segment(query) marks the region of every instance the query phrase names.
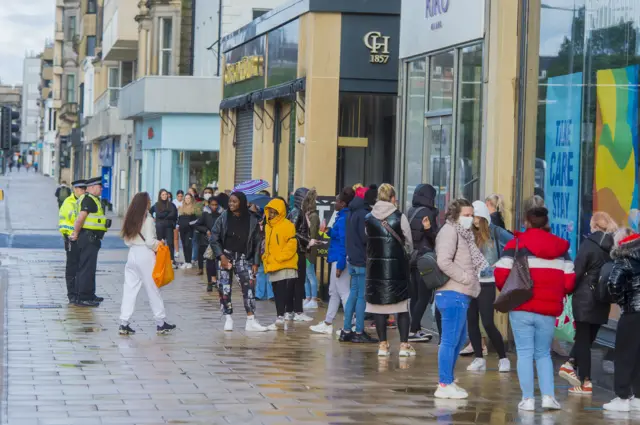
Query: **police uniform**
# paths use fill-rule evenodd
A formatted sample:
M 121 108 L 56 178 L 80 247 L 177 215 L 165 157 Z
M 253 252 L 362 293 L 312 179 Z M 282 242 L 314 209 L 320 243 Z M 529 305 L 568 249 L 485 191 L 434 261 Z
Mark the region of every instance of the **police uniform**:
M 79 258 L 79 249 L 76 241 L 72 241 L 69 237 L 73 232 L 78 210 L 77 209 L 77 199 L 74 193 L 73 193 L 65 199 L 61 205 L 59 211 L 59 230 L 64 239 L 66 258 L 66 266 L 65 275 L 67 287 L 67 293 L 70 303 L 75 302 L 76 295 L 75 284 L 75 280 L 78 268 Z M 86 188 L 86 180 L 78 180 L 71 183 L 74 188 Z
M 78 246 L 80 250 L 79 263 L 78 271 L 76 276 L 77 300 L 77 305 L 84 306 L 97 306 L 102 299 L 97 299 L 95 292 L 96 288 L 96 272 L 98 253 L 101 247 L 101 241 L 109 226 L 100 198 L 87 193 L 77 201 L 78 209 L 78 213 L 83 211 L 88 213 L 78 237 Z M 87 187 L 103 184 L 101 177 L 98 177 L 87 180 Z

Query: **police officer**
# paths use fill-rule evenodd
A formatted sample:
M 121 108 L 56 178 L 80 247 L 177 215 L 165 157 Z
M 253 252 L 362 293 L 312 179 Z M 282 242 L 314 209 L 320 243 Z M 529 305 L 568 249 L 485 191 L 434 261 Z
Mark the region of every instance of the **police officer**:
M 101 241 L 111 222 L 106 218 L 100 197 L 102 192 L 102 180 L 100 176 L 86 180 L 87 193 L 78 200 L 78 216 L 75 223 L 73 233 L 70 237 L 71 240 L 77 240 L 80 251 L 79 265 L 76 280 L 77 299 L 74 305 L 82 307 L 97 307 L 104 299 L 95 295 L 96 283 L 96 272 L 98 253 L 101 246 Z
M 66 255 L 66 269 L 65 273 L 69 303 L 74 304 L 77 296 L 75 288 L 75 280 L 78 268 L 79 258 L 80 252 L 76 241 L 72 241 L 70 238 L 74 230 L 74 226 L 77 216 L 77 200 L 84 195 L 86 191 L 86 180 L 72 181 L 73 193 L 64 200 L 59 210 L 59 230 L 64 239 Z

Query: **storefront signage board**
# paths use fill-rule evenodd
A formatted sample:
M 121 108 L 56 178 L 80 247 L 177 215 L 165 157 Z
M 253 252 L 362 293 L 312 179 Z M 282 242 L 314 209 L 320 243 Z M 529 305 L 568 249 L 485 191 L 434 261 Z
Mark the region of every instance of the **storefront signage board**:
M 549 211 L 549 219 L 553 234 L 570 242 L 570 254 L 573 259 L 576 253 L 579 212 L 580 163 L 582 93 L 582 72 L 568 75 L 549 78 L 546 103 L 545 154 L 546 168 L 544 194 L 545 203 Z
M 237 47 L 237 48 L 225 53 L 224 86 L 224 98 L 245 94 L 265 88 L 264 70 L 265 64 L 265 36 L 261 36 Z
M 485 0 L 403 0 L 401 6 L 400 58 L 405 58 L 414 56 L 479 39 L 484 37 Z

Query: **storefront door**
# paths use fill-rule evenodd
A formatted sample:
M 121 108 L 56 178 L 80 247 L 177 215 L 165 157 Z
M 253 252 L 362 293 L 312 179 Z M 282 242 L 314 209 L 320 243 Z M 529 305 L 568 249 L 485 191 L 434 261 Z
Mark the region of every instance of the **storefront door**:
M 451 114 L 426 117 L 425 123 L 423 165 L 424 163 L 422 181 L 430 183 L 437 190 L 436 201 L 436 205 L 440 211 L 439 222 L 443 224 L 445 208 L 451 197 L 451 162 L 452 144 L 453 118 Z

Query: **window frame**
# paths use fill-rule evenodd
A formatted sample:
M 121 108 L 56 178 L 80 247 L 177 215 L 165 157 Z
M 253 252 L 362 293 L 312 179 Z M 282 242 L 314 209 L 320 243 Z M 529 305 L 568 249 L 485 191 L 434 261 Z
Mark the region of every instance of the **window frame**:
M 77 103 L 75 82 L 76 84 L 75 77 L 77 77 L 73 74 L 66 74 L 66 88 L 65 95 L 66 103 Z M 70 96 L 69 95 L 71 92 L 73 95 L 73 99 L 70 100 Z M 69 83 L 71 82 L 72 84 Z
M 161 76 L 169 76 L 174 74 L 173 69 L 173 34 L 174 36 L 173 17 L 158 17 L 158 65 L 157 74 Z M 165 41 L 164 32 L 167 21 L 171 23 L 170 42 L 168 48 L 164 47 Z M 168 53 L 168 73 L 164 74 L 163 69 L 165 65 L 164 53 Z
M 67 35 L 67 41 L 73 41 L 73 40 L 77 34 L 77 16 L 73 15 L 67 17 L 67 26 L 68 30 Z
M 97 12 L 97 0 L 87 0 L 87 9 L 86 13 L 89 14 L 96 14 Z
M 94 57 L 95 55 L 95 50 L 97 46 L 97 43 L 96 36 L 87 36 L 86 39 L 85 52 L 85 56 L 88 57 Z M 89 48 L 90 44 L 89 41 L 91 38 L 93 41 L 93 51 L 90 55 Z

